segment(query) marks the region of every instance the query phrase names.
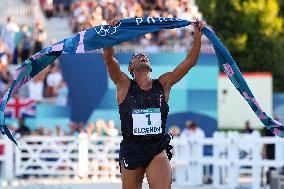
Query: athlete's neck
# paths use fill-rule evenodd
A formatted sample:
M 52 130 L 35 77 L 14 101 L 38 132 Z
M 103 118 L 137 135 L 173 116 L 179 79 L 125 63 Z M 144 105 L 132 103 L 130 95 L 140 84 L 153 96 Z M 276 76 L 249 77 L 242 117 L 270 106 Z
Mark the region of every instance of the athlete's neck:
M 136 77 L 135 79 L 139 87 L 143 90 L 148 90 L 152 88 L 152 79 L 149 77 Z

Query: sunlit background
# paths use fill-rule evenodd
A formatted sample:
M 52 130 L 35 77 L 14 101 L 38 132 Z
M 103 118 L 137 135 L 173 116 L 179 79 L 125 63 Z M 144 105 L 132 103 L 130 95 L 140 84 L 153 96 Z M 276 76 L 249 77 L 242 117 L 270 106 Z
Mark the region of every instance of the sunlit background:
M 116 99 L 115 86 L 108 77 L 101 50 L 85 54 L 64 54 L 21 88 L 8 103 L 6 111 L 6 121 L 10 130 L 14 132 L 20 146 L 20 150 L 4 136 L 0 135 L 0 188 L 13 189 L 80 188 L 121 188 L 118 155 L 121 138 L 120 123 Z M 46 47 L 88 28 L 107 23 L 105 18 L 164 17 L 172 17 L 192 20 L 201 19 L 214 31 L 231 53 L 259 103 L 265 112 L 280 122 L 284 120 L 284 0 L 241 0 L 227 1 L 205 0 L 49 0 L 0 0 L 0 97 L 2 98 L 12 81 L 15 71 L 24 60 Z M 170 110 L 167 123 L 167 131 L 176 137 L 172 141 L 174 155 L 171 162 L 173 173 L 173 189 L 198 188 L 224 188 L 228 189 L 243 188 L 257 189 L 261 188 L 284 189 L 284 140 L 273 136 L 263 125 L 220 68 L 212 45 L 206 37 L 202 35 L 202 46 L 197 65 L 172 89 L 169 102 Z M 121 69 L 131 77 L 127 70 L 128 64 L 133 52 L 144 52 L 149 54 L 153 71 L 152 77 L 156 78 L 165 72 L 172 71 L 186 56 L 193 42 L 194 30 L 192 26 L 183 28 L 156 32 L 115 46 L 115 56 L 121 65 Z M 142 188 L 149 188 L 145 180 Z

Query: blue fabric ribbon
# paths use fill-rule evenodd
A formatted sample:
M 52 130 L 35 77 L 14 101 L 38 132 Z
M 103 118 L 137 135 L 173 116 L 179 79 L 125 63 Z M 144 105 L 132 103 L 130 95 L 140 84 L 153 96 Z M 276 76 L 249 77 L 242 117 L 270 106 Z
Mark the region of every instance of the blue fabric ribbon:
M 8 101 L 15 91 L 45 68 L 60 56 L 62 52 L 73 54 L 78 53 L 84 53 L 101 48 L 110 47 L 125 41 L 133 39 L 148 33 L 155 32 L 164 29 L 170 29 L 182 27 L 189 25 L 193 22 L 190 21 L 172 18 L 158 18 L 147 17 L 143 18 L 133 18 L 120 20 L 116 26 L 101 25 L 79 32 L 74 36 L 63 40 L 42 50 L 23 62 L 23 63 L 16 71 L 13 82 L 3 98 L 0 107 L 0 130 L 2 134 L 6 134 L 8 138 L 18 145 L 12 134 L 7 127 L 5 123 L 4 111 Z M 253 110 L 266 127 L 276 135 L 284 137 L 284 132 L 283 125 L 267 116 L 259 106 L 247 85 L 232 57 L 215 34 L 205 27 L 202 31 L 213 44 L 219 61 L 220 65 L 242 95 L 247 101 Z
M 221 41 L 213 32 L 206 28 L 204 28 L 202 32 L 212 43 L 214 47 L 219 63 L 221 67 L 225 73 L 229 78 L 239 92 L 244 98 L 248 103 L 251 108 L 255 113 L 260 120 L 266 127 L 269 130 L 275 135 L 283 138 L 284 136 L 284 125 L 279 122 L 275 120 L 274 120 L 265 113 L 259 105 L 253 94 L 248 86 L 239 69 L 229 52 L 222 43 Z

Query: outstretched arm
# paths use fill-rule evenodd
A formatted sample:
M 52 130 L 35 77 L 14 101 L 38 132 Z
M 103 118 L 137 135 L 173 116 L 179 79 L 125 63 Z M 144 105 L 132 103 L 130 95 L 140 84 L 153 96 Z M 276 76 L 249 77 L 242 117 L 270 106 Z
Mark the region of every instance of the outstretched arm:
M 125 74 L 120 70 L 120 66 L 117 60 L 113 57 L 114 51 L 113 47 L 108 47 L 110 48 L 104 48 L 103 50 L 103 54 L 105 65 L 106 63 L 108 73 L 112 81 L 117 85 L 124 82 L 123 81 L 124 79 L 128 79 L 127 75 Z
M 117 60 L 113 57 L 114 55 L 114 51 L 113 47 L 108 47 L 110 48 L 105 48 L 103 49 L 103 53 L 104 61 L 107 67 L 108 72 L 111 79 L 114 83 L 116 85 L 124 84 L 125 80 L 128 80 L 128 76 L 120 70 L 120 66 Z M 109 21 L 108 20 L 108 24 L 112 26 L 114 26 L 118 23 L 117 19 L 113 19 Z
M 199 55 L 201 44 L 201 37 L 202 35 L 201 30 L 204 26 L 204 24 L 203 22 L 199 22 L 198 25 L 195 25 L 194 23 L 195 32 L 194 41 L 192 47 L 184 61 L 179 64 L 172 72 L 168 72 L 160 76 L 159 80 L 162 84 L 163 86 L 167 85 L 167 88 L 169 88 L 175 84 L 183 78 L 188 72 L 196 63 Z

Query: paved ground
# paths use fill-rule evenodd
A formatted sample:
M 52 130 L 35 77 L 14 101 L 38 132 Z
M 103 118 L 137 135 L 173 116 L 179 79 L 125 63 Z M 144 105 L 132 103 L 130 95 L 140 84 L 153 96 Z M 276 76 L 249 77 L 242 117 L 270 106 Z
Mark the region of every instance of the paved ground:
M 53 184 L 35 183 L 29 183 L 31 184 L 27 184 L 15 186 L 6 186 L 2 187 L 0 186 L 1 189 L 121 189 L 121 184 L 119 183 L 95 183 L 81 184 L 77 183 L 71 184 Z M 186 186 L 182 186 L 174 184 L 173 183 L 172 188 L 173 189 L 230 189 L 232 188 L 223 187 L 219 188 L 215 188 L 211 185 L 199 186 L 194 187 Z M 238 187 L 238 189 L 251 189 L 251 186 L 245 185 L 243 185 Z M 144 182 L 142 189 L 149 189 L 148 185 Z M 269 187 L 265 187 L 267 188 L 261 188 L 264 189 L 269 189 Z
M 2 185 L 0 181 L 0 189 L 120 189 L 121 187 L 121 183 L 117 182 L 118 180 L 114 181 L 117 183 L 100 183 L 89 180 L 81 180 L 77 178 L 71 178 L 73 179 L 67 178 L 29 178 L 28 180 L 24 179 L 19 180 L 15 180 L 9 183 L 5 182 L 2 183 Z M 220 188 L 215 188 L 211 185 L 207 185 L 197 186 L 192 187 L 187 185 L 178 185 L 174 183 L 172 186 L 172 189 L 218 189 Z M 251 189 L 251 183 L 249 182 L 241 182 L 238 188 L 239 189 Z M 144 181 L 142 189 L 149 189 L 148 184 Z M 221 189 L 230 189 L 230 188 L 222 186 Z M 270 187 L 265 187 L 261 189 L 267 189 Z
M 26 180 L 14 181 L 10 183 L 9 182 L 9 187 L 6 182 L 0 188 L 7 189 L 117 189 L 121 188 L 121 183 L 96 183 L 88 181 L 79 181 L 75 179 L 71 180 L 70 179 L 66 180 L 65 179 L 59 180 L 43 179 L 37 180 L 39 179 L 28 179 L 30 180 Z M 171 189 L 215 189 L 211 186 L 206 186 L 194 187 L 184 186 L 173 184 Z M 143 185 L 142 189 L 149 189 L 148 185 L 147 183 L 143 183 Z M 226 188 L 221 188 L 224 189 Z
M 117 189 L 121 188 L 121 184 L 82 184 L 64 185 L 66 184 L 58 185 L 50 185 L 36 184 L 32 184 L 27 186 L 7 187 L 4 187 L 4 189 Z M 210 189 L 213 187 L 194 187 L 194 188 L 186 186 L 179 186 L 174 185 L 173 184 L 172 189 Z M 143 189 L 148 189 L 150 188 L 146 185 L 148 184 L 143 184 Z

